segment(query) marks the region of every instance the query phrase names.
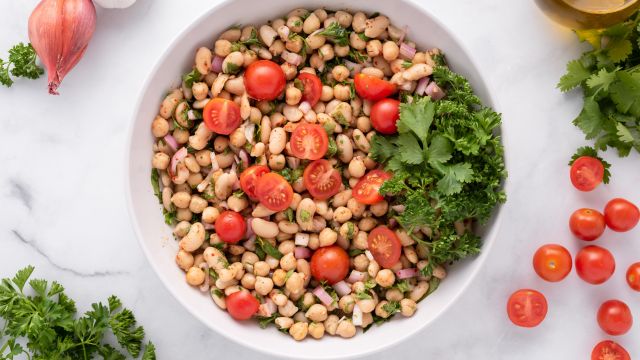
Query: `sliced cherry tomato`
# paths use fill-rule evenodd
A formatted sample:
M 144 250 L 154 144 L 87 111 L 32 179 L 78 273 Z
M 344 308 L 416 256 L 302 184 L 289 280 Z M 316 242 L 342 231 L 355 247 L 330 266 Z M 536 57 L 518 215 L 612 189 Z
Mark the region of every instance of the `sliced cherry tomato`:
M 401 255 L 402 247 L 401 243 L 396 233 L 385 226 L 378 226 L 369 233 L 368 238 L 368 248 L 376 261 L 382 268 L 390 268 L 396 264 L 399 260 Z
M 232 293 L 231 295 L 226 296 L 225 300 L 229 314 L 236 320 L 245 320 L 249 319 L 257 312 L 260 305 L 259 301 L 248 291 L 243 290 Z
M 544 280 L 552 282 L 557 282 L 563 280 L 570 272 L 572 268 L 572 259 L 568 250 L 563 246 L 555 244 L 546 244 L 539 248 L 534 255 L 533 260 L 534 271 Z
M 287 209 L 291 204 L 293 197 L 293 190 L 291 186 L 284 177 L 276 173 L 268 173 L 261 176 L 256 185 L 255 192 L 261 204 L 273 211 L 281 211 Z
M 326 281 L 332 285 L 344 279 L 349 271 L 349 256 L 345 250 L 339 246 L 335 245 L 318 248 L 313 254 L 311 260 L 311 275 L 318 281 Z
M 394 99 L 382 99 L 374 104 L 371 109 L 370 116 L 371 123 L 375 130 L 383 134 L 395 134 L 397 131 L 396 123 L 399 118 L 400 102 Z
M 257 181 L 263 175 L 270 172 L 270 170 L 267 166 L 263 165 L 253 165 L 243 171 L 240 176 L 240 185 L 243 191 L 252 199 L 257 199 L 257 196 L 255 192 L 255 189 Z
M 626 303 L 618 300 L 608 300 L 601 305 L 598 311 L 597 317 L 598 323 L 602 330 L 608 334 L 615 336 L 622 335 L 628 332 L 632 326 L 633 322 L 633 318 L 630 310 Z
M 323 200 L 328 198 L 338 193 L 342 184 L 340 172 L 338 170 L 334 169 L 330 162 L 324 159 L 320 159 L 312 162 L 305 168 L 303 175 L 303 180 L 305 187 L 314 198 L 314 199 Z
M 636 291 L 640 291 L 640 262 L 636 262 L 629 267 L 626 274 L 626 279 L 628 284 L 632 289 Z
M 510 297 L 507 304 L 507 311 L 509 319 L 517 326 L 526 327 L 534 327 L 540 324 L 546 316 L 548 307 L 546 299 L 543 294 L 535 290 L 529 289 L 522 289 L 513 293 Z
M 230 100 L 222 98 L 214 98 L 208 102 L 203 110 L 203 119 L 206 126 L 209 130 L 217 134 L 228 135 L 238 128 L 241 122 L 240 108 L 236 103 Z
M 588 241 L 592 241 L 600 237 L 606 228 L 604 215 L 598 211 L 593 209 L 583 208 L 576 211 L 571 215 L 569 225 L 570 225 L 570 229 L 575 236 L 582 240 Z
M 614 198 L 607 203 L 605 207 L 604 213 L 605 220 L 608 227 L 617 232 L 625 232 L 630 230 L 636 226 L 640 218 L 640 211 L 636 205 L 622 198 Z
M 215 221 L 215 230 L 219 238 L 223 241 L 229 243 L 236 243 L 242 239 L 245 235 L 247 227 L 244 217 L 237 212 L 228 210 L 221 213 Z
M 380 100 L 392 94 L 396 91 L 396 86 L 389 82 L 371 75 L 368 75 L 363 73 L 359 73 L 354 78 L 356 93 L 362 98 L 374 101 Z
M 631 360 L 630 356 L 626 349 L 617 343 L 608 339 L 597 344 L 592 351 L 591 356 L 591 360 Z
M 382 170 L 372 170 L 360 179 L 353 188 L 352 193 L 353 197 L 360 203 L 369 205 L 377 203 L 383 200 L 383 196 L 378 192 L 384 182 L 392 177 L 392 175 Z
M 615 260 L 612 254 L 607 250 L 601 247 L 591 245 L 593 246 L 587 246 L 581 249 L 576 256 L 575 261 L 576 271 L 581 279 L 591 284 L 601 284 L 608 280 L 611 277 L 615 270 Z
M 270 101 L 276 99 L 284 90 L 286 83 L 286 77 L 281 67 L 275 62 L 268 60 L 259 60 L 250 64 L 245 71 L 244 76 L 244 82 L 245 88 L 249 96 L 257 100 L 263 100 Z
M 322 83 L 319 77 L 313 74 L 303 72 L 296 78 L 301 81 L 303 88 L 303 92 L 301 101 L 305 101 L 309 103 L 312 107 L 316 105 L 319 100 L 321 96 L 322 90 Z
M 570 173 L 571 181 L 575 188 L 581 191 L 592 191 L 602 182 L 604 173 L 604 167 L 601 161 L 596 158 L 587 156 L 582 156 L 575 160 L 571 166 Z
M 290 144 L 291 152 L 294 156 L 302 159 L 315 160 L 322 158 L 327 152 L 329 140 L 326 132 L 322 126 L 315 124 L 309 124 L 305 123 L 297 126 L 292 133 L 290 140 Z

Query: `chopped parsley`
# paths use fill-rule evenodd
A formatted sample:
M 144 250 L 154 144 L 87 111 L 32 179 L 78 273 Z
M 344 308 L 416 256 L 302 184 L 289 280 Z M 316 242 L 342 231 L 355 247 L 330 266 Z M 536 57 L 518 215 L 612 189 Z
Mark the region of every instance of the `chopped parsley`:
M 310 220 L 311 219 L 311 215 L 308 211 L 304 210 L 301 210 L 300 213 L 300 220 L 304 222 L 306 222 Z
M 264 260 L 264 254 L 268 255 L 279 260 L 283 257 L 283 254 L 273 245 L 268 241 L 265 240 L 258 236 L 257 235 L 255 245 L 256 243 L 256 252 L 259 257 L 261 256 L 258 253 L 258 247 L 262 254 L 261 260 Z
M 160 185 L 159 172 L 156 168 L 153 168 L 151 172 L 151 183 L 154 191 L 154 195 L 158 198 L 159 203 L 162 204 L 162 194 L 160 189 Z
M 31 44 L 20 43 L 9 49 L 9 56 L 7 61 L 0 59 L 0 84 L 10 88 L 14 82 L 11 76 L 16 77 L 21 77 L 31 79 L 37 79 L 44 73 L 44 69 L 37 65 L 36 62 L 37 55 Z
M 194 82 L 198 82 L 202 76 L 197 69 L 194 68 L 191 72 L 188 73 L 183 76 L 183 81 L 187 87 L 191 87 L 192 86 Z
M 318 35 L 322 35 L 329 39 L 339 46 L 345 46 L 349 45 L 349 31 L 344 28 L 337 22 L 333 22 L 327 27 L 318 33 Z

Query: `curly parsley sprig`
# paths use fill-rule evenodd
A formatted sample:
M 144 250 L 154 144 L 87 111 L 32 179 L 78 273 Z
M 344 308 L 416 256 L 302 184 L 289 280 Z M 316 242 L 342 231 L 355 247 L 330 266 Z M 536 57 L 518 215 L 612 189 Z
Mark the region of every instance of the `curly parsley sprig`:
M 36 52 L 30 44 L 19 43 L 9 50 L 9 56 L 7 61 L 0 59 L 0 83 L 7 87 L 11 87 L 14 82 L 12 77 L 22 77 L 32 79 L 36 79 L 44 74 L 44 70 L 36 64 Z

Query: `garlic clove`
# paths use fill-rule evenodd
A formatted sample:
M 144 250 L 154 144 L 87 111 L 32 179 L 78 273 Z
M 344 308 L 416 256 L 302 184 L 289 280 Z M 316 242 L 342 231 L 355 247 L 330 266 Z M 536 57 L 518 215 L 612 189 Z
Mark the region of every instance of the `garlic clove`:
M 94 2 L 98 4 L 100 7 L 108 9 L 122 9 L 127 8 L 133 5 L 136 1 L 137 0 L 94 0 Z

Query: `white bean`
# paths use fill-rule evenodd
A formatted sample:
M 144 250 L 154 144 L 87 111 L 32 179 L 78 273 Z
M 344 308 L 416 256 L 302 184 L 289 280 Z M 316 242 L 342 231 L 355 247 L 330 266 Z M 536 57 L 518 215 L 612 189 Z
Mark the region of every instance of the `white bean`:
M 205 231 L 204 227 L 201 223 L 197 222 L 192 224 L 187 235 L 180 240 L 179 244 L 180 248 L 188 252 L 192 252 L 198 249 L 204 243 L 205 235 Z
M 279 154 L 285 149 L 287 137 L 285 130 L 281 127 L 277 127 L 272 129 L 269 138 L 269 150 L 271 154 Z
M 276 223 L 268 221 L 258 218 L 254 218 L 251 224 L 252 228 L 256 235 L 265 238 L 274 238 L 278 235 L 279 231 L 278 225 Z

